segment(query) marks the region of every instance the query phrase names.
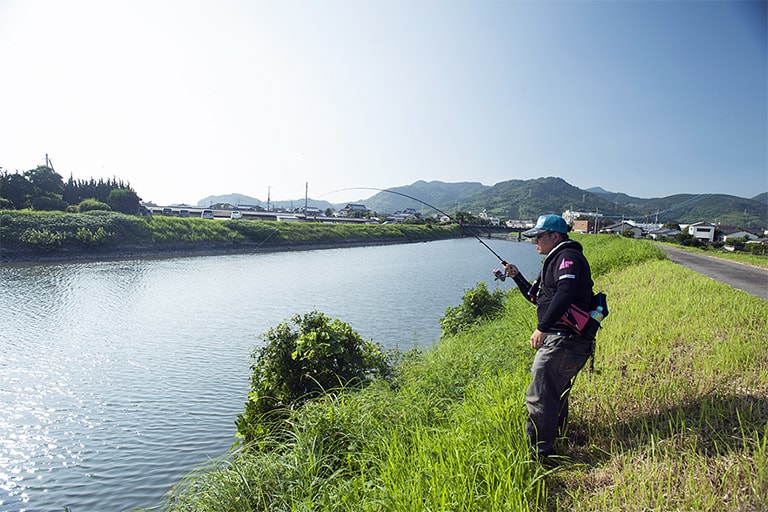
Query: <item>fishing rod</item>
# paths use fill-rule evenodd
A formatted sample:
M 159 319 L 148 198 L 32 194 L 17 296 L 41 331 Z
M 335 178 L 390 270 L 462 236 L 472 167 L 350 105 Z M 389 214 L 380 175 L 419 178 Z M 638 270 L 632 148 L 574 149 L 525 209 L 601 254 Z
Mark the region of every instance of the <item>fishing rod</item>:
M 398 195 L 418 202 L 428 207 L 433 209 L 455 222 L 455 220 L 449 215 L 440 209 L 422 200 L 407 194 L 388 189 L 382 189 L 370 187 L 353 187 L 351 188 L 346 188 L 333 191 L 322 195 L 328 195 L 332 193 L 353 190 L 369 190 L 381 192 L 386 192 Z M 508 263 L 500 256 L 487 244 L 471 230 L 468 226 L 467 229 L 472 236 L 492 253 L 499 260 L 502 265 L 506 265 Z M 463 228 L 464 227 L 459 221 L 459 226 Z

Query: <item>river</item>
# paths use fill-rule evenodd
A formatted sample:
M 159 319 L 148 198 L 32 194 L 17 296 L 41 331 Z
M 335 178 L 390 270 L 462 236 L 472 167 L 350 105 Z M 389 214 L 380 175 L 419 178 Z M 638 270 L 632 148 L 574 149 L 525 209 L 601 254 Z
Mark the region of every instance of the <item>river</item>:
M 413 244 L 240 255 L 55 264 L 3 264 L 0 272 L 0 511 L 13 512 L 69 509 L 73 512 L 116 510 L 158 506 L 173 484 L 200 464 L 226 453 L 234 441 L 236 415 L 242 411 L 248 389 L 250 354 L 263 332 L 294 315 L 316 310 L 349 323 L 362 337 L 392 348 L 430 347 L 440 336 L 439 321 L 448 306 L 459 305 L 464 292 L 480 281 L 508 290 L 513 281 L 494 282 L 491 270 L 499 263 L 475 238 Z M 532 244 L 488 239 L 493 249 L 533 278 L 541 260 Z

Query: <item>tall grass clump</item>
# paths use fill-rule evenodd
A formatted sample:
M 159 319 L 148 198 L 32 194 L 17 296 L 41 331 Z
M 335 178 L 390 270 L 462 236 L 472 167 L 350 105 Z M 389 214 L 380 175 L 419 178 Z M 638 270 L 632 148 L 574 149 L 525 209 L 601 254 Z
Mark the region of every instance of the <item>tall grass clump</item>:
M 593 277 L 598 277 L 616 270 L 621 270 L 630 266 L 635 265 L 639 262 L 653 259 L 658 260 L 666 259 L 664 253 L 650 241 L 644 240 L 636 240 L 614 235 L 606 234 L 586 235 L 573 233 L 569 236 L 583 245 L 584 253 L 588 260 Z
M 768 505 L 768 480 L 766 473 L 766 429 L 768 414 L 768 303 L 666 261 L 649 261 L 605 276 L 602 281 L 614 305 L 598 343 L 595 374 L 580 377 L 572 406 L 571 439 L 583 442 L 570 448 L 577 466 L 565 469 L 551 480 L 553 491 L 550 502 L 565 510 L 709 510 L 714 511 L 765 510 Z
M 205 219 L 158 216 L 144 218 L 151 231 L 152 242 L 236 242 L 241 241 L 243 237 L 229 229 L 222 223 Z
M 597 260 L 596 285 L 607 292 L 612 311 L 598 337 L 595 372 L 583 371 L 575 381 L 568 433 L 555 444 L 562 457 L 560 466 L 549 470 L 530 460 L 523 426 L 526 415 L 524 399 L 533 353 L 527 340 L 536 323 L 533 307 L 512 290 L 504 302 L 504 313 L 442 337 L 432 349 L 402 353 L 392 375 L 363 389 L 338 392 L 310 401 L 289 416 L 289 437 L 264 437 L 189 476 L 173 490 L 163 510 L 390 511 L 610 511 L 661 510 L 760 511 L 766 509 L 768 466 L 766 447 L 768 428 L 768 303 L 705 278 L 662 259 L 650 244 L 614 237 L 582 237 L 588 258 Z
M 544 470 L 527 459 L 528 449 L 524 437 L 521 395 L 524 389 L 526 357 L 519 344 L 508 347 L 510 333 L 516 331 L 519 339 L 528 327 L 515 320 L 521 312 L 530 313 L 529 305 L 521 300 L 508 304 L 509 320 L 479 325 L 473 335 L 468 331 L 444 340 L 433 350 L 403 354 L 395 377 L 353 393 L 335 393 L 307 404 L 291 416 L 291 436 L 289 440 L 262 439 L 182 482 L 167 504 L 167 510 L 464 510 L 531 510 L 542 500 Z
M 150 233 L 143 219 L 115 212 L 94 210 L 82 213 L 24 211 L 0 211 L 0 245 L 9 248 L 29 248 L 47 251 L 68 245 L 89 247 L 121 243 L 134 243 L 146 240 Z

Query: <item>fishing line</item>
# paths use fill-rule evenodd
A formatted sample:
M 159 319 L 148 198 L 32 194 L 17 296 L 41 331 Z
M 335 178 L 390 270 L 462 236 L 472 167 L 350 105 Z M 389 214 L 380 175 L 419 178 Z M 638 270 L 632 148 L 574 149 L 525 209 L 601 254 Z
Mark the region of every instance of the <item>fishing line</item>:
M 439 213 L 456 222 L 450 215 L 438 208 L 424 201 L 404 193 L 398 192 L 393 190 L 368 187 L 353 187 L 351 188 L 347 188 L 331 191 L 318 197 L 322 197 L 337 192 L 356 190 L 368 190 L 392 193 L 418 202 L 426 206 L 435 210 Z M 467 226 L 467 231 L 492 253 L 499 260 L 502 265 L 506 265 L 508 263 L 500 256 L 487 244 L 479 237 Z M 458 225 L 462 228 L 466 227 L 459 222 Z

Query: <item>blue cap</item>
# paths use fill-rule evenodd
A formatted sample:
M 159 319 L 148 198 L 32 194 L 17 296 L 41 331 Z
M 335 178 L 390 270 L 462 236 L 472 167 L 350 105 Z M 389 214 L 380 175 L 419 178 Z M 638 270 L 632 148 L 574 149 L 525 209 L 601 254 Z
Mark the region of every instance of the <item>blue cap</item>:
M 568 232 L 568 225 L 562 217 L 557 215 L 540 215 L 535 226 L 535 227 L 522 233 L 525 237 L 534 237 L 549 231 L 558 232 L 564 234 Z

